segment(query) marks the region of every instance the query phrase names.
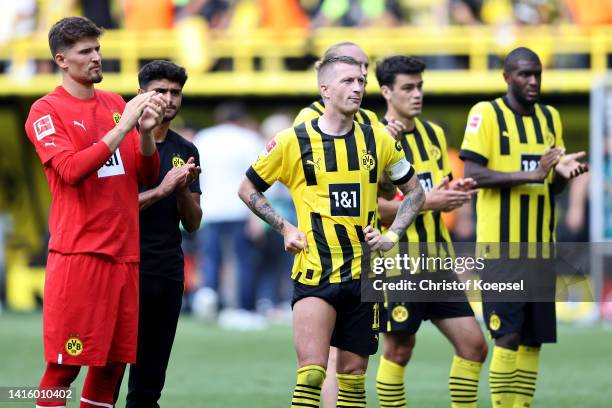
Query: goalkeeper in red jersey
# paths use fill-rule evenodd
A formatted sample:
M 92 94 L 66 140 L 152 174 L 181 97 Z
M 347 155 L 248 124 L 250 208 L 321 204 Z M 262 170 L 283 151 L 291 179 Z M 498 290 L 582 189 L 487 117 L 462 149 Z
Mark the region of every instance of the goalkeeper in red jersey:
M 43 311 L 44 352 L 47 366 L 39 388 L 69 387 L 78 374 L 81 366 L 89 366 L 80 402 L 80 407 L 114 407 L 126 363 L 135 363 L 138 325 L 138 273 L 139 251 L 138 183 L 151 184 L 157 180 L 159 169 L 159 157 L 151 131 L 162 122 L 166 101 L 154 92 L 139 95 L 126 104 L 119 95 L 94 89 L 94 85 L 102 80 L 100 47 L 98 39 L 103 30 L 84 17 L 68 17 L 57 22 L 49 31 L 49 43 L 52 55 L 62 74 L 62 84 L 32 105 L 25 127 L 27 134 L 43 165 L 52 196 L 49 224 L 51 234 L 46 272 Z M 38 399 L 36 407 L 65 407 L 66 401 Z M 140 133 L 134 128 L 138 123 Z

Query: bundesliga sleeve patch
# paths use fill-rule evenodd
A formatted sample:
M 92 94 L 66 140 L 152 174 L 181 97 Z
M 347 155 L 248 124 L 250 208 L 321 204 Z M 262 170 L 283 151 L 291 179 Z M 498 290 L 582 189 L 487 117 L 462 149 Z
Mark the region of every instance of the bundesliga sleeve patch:
M 39 141 L 48 136 L 55 133 L 55 129 L 50 114 L 42 117 L 35 121 L 33 125 L 37 140 Z
M 469 117 L 467 126 L 466 131 L 478 131 L 481 125 L 482 121 L 482 116 L 479 114 L 474 114 Z
M 276 147 L 277 145 L 275 138 L 271 140 L 270 140 L 266 146 L 263 152 L 264 156 L 266 156 L 270 154 Z

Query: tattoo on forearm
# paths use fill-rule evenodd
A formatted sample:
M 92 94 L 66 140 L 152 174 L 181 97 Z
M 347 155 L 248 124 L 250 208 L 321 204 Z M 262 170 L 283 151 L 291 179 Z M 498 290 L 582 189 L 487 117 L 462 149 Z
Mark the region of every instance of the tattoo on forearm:
M 408 191 L 404 191 L 405 197 L 400 205 L 395 220 L 389 229 L 399 235 L 405 232 L 406 228 L 412 223 L 421 210 L 425 201 L 425 194 L 419 183 L 416 187 Z
M 277 211 L 273 209 L 268 201 L 260 191 L 251 193 L 247 204 L 252 211 L 260 218 L 272 226 L 274 230 L 282 234 L 284 229 L 284 219 Z
M 384 194 L 385 195 L 393 194 L 396 190 L 396 186 L 392 183 L 388 176 L 384 173 L 383 173 L 379 181 L 378 186 L 379 192 Z

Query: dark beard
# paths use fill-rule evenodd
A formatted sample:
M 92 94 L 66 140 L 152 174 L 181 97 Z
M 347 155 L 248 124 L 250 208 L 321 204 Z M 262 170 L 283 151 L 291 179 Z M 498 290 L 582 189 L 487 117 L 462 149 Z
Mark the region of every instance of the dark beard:
M 92 75 L 94 76 L 90 77 L 90 80 L 92 84 L 96 84 L 102 82 L 103 78 L 103 76 L 101 72 L 99 75 Z
M 170 122 L 177 116 L 178 112 L 177 110 L 177 112 L 173 114 L 173 115 L 169 117 L 165 115 L 162 121 L 162 123 L 166 123 Z
M 539 100 L 540 97 L 538 93 L 538 95 L 535 100 L 528 100 L 523 94 L 520 89 L 516 88 L 517 87 L 511 87 L 513 95 L 516 101 L 521 105 L 526 108 L 530 108 L 534 106 Z

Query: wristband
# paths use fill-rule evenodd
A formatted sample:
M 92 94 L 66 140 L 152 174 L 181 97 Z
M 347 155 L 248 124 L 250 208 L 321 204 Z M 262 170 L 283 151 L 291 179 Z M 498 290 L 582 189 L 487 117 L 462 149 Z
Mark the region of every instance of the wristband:
M 399 236 L 394 232 L 390 230 L 389 230 L 385 232 L 384 235 L 391 240 L 394 244 L 398 242 L 399 240 Z

